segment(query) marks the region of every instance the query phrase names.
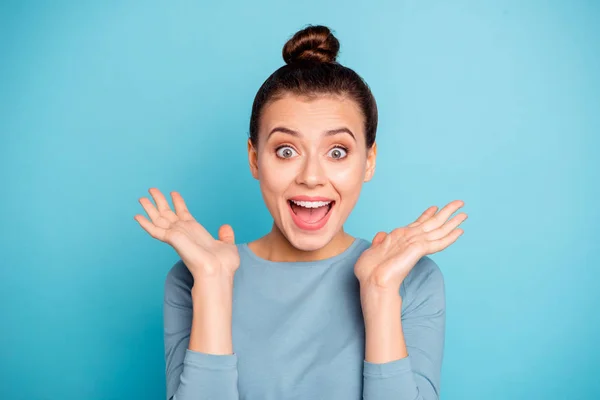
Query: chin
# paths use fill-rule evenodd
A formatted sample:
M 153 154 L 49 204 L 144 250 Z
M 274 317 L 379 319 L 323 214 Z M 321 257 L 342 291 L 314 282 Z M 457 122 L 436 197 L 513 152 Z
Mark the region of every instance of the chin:
M 292 246 L 299 250 L 309 252 L 316 251 L 321 249 L 327 245 L 332 239 L 332 235 L 323 233 L 324 234 L 310 235 L 298 235 L 297 233 L 293 233 L 290 235 L 285 235 Z
M 339 230 L 335 228 L 336 224 L 336 215 L 332 215 L 333 218 L 328 221 L 326 225 L 317 230 L 309 230 L 301 229 L 289 216 L 285 216 L 282 220 L 282 232 L 283 234 L 293 247 L 299 250 L 309 252 L 320 250 L 329 244 Z
M 338 216 L 336 201 L 332 201 L 328 206 L 322 207 L 321 213 L 326 210 L 326 214 L 318 220 L 311 221 L 305 220 L 299 214 L 306 213 L 306 209 L 301 210 L 302 207 L 292 207 L 292 202 L 286 199 L 285 211 L 281 214 L 281 222 L 280 229 L 292 246 L 299 250 L 309 252 L 321 249 L 329 243 L 335 234 L 336 217 Z

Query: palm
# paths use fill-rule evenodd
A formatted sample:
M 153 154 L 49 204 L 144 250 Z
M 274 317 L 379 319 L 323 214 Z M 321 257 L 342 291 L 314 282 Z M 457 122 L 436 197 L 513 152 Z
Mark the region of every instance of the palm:
M 156 208 L 148 198 L 140 198 L 140 202 L 150 218 L 150 221 L 141 215 L 134 216 L 138 222 L 151 236 L 172 246 L 176 251 L 195 278 L 219 275 L 224 275 L 232 278 L 239 265 L 239 255 L 234 240 L 233 229 L 228 225 L 223 225 L 219 230 L 219 239 L 214 239 L 203 226 L 196 221 L 188 210 L 182 197 L 176 192 L 171 193 L 175 211 L 172 211 L 163 194 L 158 189 L 150 189 L 150 193 L 156 203 Z
M 463 231 L 457 228 L 467 217 L 466 213 L 461 213 L 449 220 L 448 219 L 452 214 L 465 204 L 460 201 L 454 201 L 445 206 L 440 212 L 436 214 L 437 207 L 429 207 L 416 221 L 405 227 L 398 228 L 389 233 L 380 232 L 376 235 L 370 248 L 364 251 L 355 264 L 355 273 L 361 284 L 380 288 L 397 290 L 404 279 L 410 271 L 423 256 L 441 251 L 456 241 Z

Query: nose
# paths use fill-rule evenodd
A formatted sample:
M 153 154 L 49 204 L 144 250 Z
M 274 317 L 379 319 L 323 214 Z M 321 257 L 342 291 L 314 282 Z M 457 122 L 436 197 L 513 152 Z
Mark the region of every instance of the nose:
M 304 185 L 310 188 L 317 187 L 326 184 L 326 175 L 318 155 L 310 155 L 304 158 L 302 168 L 297 176 L 296 181 L 297 184 Z

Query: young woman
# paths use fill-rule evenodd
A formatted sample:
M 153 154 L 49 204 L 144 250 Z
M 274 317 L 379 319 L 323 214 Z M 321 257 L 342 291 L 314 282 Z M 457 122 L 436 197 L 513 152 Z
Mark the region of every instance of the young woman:
M 377 112 L 375 101 L 367 85 L 354 71 L 335 62 L 340 43 L 325 26 L 310 26 L 296 33 L 284 46 L 283 57 L 286 63 L 267 79 L 257 93 L 252 109 L 248 154 L 251 173 L 260 183 L 261 193 L 274 221 L 271 232 L 251 243 L 235 244 L 232 226 L 222 225 L 215 240 L 191 215 L 179 193 L 171 192 L 174 211 L 158 189 L 149 189 L 156 206 L 147 197 L 139 200 L 151 220 L 136 214 L 135 219 L 153 237 L 171 245 L 181 258 L 168 273 L 165 286 L 164 323 L 167 389 L 167 399 L 272 400 L 297 399 L 349 400 L 353 399 L 386 400 L 438 399 L 445 327 L 445 301 L 443 277 L 437 265 L 427 256 L 451 245 L 464 232 L 457 227 L 468 217 L 464 214 L 451 215 L 464 205 L 462 201 L 454 201 L 442 208 L 430 207 L 410 225 L 377 234 L 371 242 L 347 234 L 342 227 L 358 199 L 363 183 L 371 179 L 375 171 Z

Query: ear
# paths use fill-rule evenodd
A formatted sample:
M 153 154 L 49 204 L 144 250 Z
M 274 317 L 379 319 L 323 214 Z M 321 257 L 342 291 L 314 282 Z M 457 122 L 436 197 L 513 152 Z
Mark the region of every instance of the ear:
M 253 145 L 251 139 L 248 139 L 248 158 L 250 169 L 252 176 L 256 179 L 258 179 L 258 156 L 257 151 Z
M 375 170 L 376 162 L 377 149 L 377 145 L 375 142 L 369 150 L 368 149 L 367 158 L 367 164 L 365 177 L 364 182 L 367 182 L 371 180 L 374 174 Z

